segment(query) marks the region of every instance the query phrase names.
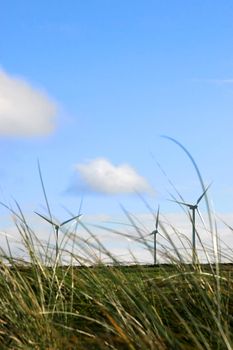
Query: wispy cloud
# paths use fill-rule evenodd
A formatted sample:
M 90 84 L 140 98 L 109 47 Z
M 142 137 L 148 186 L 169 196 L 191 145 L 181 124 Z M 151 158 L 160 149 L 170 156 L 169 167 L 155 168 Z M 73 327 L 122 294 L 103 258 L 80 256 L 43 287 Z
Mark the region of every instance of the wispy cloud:
M 44 93 L 33 87 L 23 79 L 14 77 L 0 69 L 0 134 L 6 136 L 36 136 L 49 134 L 55 128 L 55 119 L 57 108 L 54 102 Z
M 114 165 L 106 159 L 102 158 L 96 158 L 98 159 L 91 160 L 85 163 L 81 163 L 77 164 L 75 168 L 76 172 L 79 176 L 79 179 L 73 187 L 73 191 L 85 190 L 90 192 L 99 193 L 110 195 L 123 194 L 132 194 L 136 192 L 151 193 L 152 195 L 153 190 L 146 180 L 146 179 L 141 176 L 130 166 L 128 164 Z

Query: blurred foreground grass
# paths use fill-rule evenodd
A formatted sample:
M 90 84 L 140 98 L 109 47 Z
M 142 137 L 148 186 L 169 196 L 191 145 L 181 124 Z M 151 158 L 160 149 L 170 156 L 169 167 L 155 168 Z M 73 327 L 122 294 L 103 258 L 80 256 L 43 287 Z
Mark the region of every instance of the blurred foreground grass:
M 32 262 L 24 265 L 14 260 L 2 262 L 0 268 L 0 349 L 91 349 L 95 350 L 104 349 L 233 349 L 233 268 L 232 264 L 212 265 L 200 265 L 175 264 L 155 266 L 133 266 L 129 267 L 100 265 L 92 267 L 62 266 L 53 265 L 49 267 L 44 266 L 34 255 Z

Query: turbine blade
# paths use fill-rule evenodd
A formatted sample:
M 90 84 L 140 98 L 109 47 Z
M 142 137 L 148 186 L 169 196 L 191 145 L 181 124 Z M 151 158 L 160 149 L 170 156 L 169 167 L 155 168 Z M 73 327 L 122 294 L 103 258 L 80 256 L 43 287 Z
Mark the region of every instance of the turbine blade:
M 62 226 L 74 220 L 82 217 L 83 215 L 84 214 L 80 214 L 76 216 L 71 218 L 72 219 L 69 219 L 60 224 L 60 226 Z
M 54 226 L 59 226 L 57 224 L 52 221 L 48 218 L 44 216 L 43 215 L 38 213 L 39 212 L 35 212 L 36 214 L 48 222 Z
M 170 200 L 168 201 L 174 202 L 178 204 L 184 205 L 188 207 L 192 207 L 194 205 L 187 203 L 174 200 Z
M 156 230 L 158 229 L 159 219 L 160 210 L 160 206 L 158 206 L 157 214 L 156 218 L 156 222 L 155 226 Z
M 202 216 L 198 208 L 197 207 L 197 212 L 205 229 L 206 230 L 207 230 L 206 225 Z
M 146 237 L 144 238 L 149 237 L 154 234 L 153 233 L 152 231 L 151 233 L 147 234 L 144 236 L 143 237 L 143 238 Z
M 196 204 L 198 205 L 202 199 L 204 197 L 210 186 L 211 185 L 209 185 L 198 199 Z
M 141 237 L 137 237 L 139 238 L 135 237 L 130 238 L 128 239 L 134 242 L 144 242 L 146 238 L 150 236 L 150 234 L 146 235 L 145 235 Z

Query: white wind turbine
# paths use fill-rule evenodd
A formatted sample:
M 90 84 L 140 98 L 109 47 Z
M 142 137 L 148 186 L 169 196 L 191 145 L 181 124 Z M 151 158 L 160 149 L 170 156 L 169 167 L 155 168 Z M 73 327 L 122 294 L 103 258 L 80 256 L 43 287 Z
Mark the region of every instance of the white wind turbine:
M 159 218 L 160 208 L 158 205 L 158 208 L 156 216 L 155 230 L 152 231 L 149 235 L 149 236 L 153 235 L 154 237 L 154 265 L 158 264 L 157 263 L 157 234 L 159 233 L 158 229 L 159 223 Z
M 198 209 L 198 206 L 203 197 L 204 197 L 210 186 L 211 185 L 209 185 L 200 196 L 195 204 L 185 203 L 187 202 L 173 201 L 175 202 L 182 205 L 186 206 L 191 210 L 192 214 L 192 260 L 193 264 L 196 264 L 197 259 L 196 248 L 196 210 L 201 218 L 201 215 Z
M 56 259 L 57 261 L 59 251 L 58 244 L 58 237 L 59 229 L 64 225 L 76 219 L 77 220 L 78 220 L 84 215 L 80 214 L 69 219 L 65 221 L 60 224 L 58 224 L 54 222 L 50 219 L 37 212 L 34 213 L 36 214 L 54 226 L 55 230 L 56 240 Z

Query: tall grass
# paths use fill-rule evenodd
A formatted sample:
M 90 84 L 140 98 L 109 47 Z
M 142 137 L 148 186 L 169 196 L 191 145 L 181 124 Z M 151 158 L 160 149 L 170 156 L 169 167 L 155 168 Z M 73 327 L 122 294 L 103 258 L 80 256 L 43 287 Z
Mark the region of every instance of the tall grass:
M 153 266 L 141 266 L 135 261 L 135 266 L 123 266 L 82 222 L 83 227 L 94 241 L 80 240 L 68 231 L 59 249 L 59 254 L 70 254 L 68 265 L 61 265 L 49 246 L 44 246 L 28 224 L 18 206 L 17 211 L 13 211 L 16 225 L 28 256 L 27 262 L 14 257 L 13 252 L 2 252 L 0 267 L 0 339 L 1 349 L 146 349 L 233 349 L 233 331 L 232 327 L 233 303 L 233 272 L 231 264 L 220 265 L 217 259 L 206 264 L 198 262 L 194 265 L 185 263 L 179 250 L 161 222 L 160 229 L 173 251 L 164 250 L 164 257 L 168 264 Z M 93 256 L 94 249 L 98 249 L 112 261 L 112 265 L 104 265 Z M 153 249 L 141 233 L 136 240 L 146 249 Z M 85 254 L 77 254 L 75 248 L 68 252 L 68 244 L 80 246 Z M 127 213 L 131 225 L 139 233 L 139 227 L 131 216 Z M 218 255 L 217 246 L 214 246 L 214 256 Z

